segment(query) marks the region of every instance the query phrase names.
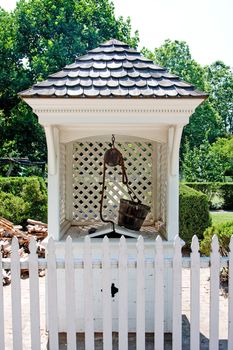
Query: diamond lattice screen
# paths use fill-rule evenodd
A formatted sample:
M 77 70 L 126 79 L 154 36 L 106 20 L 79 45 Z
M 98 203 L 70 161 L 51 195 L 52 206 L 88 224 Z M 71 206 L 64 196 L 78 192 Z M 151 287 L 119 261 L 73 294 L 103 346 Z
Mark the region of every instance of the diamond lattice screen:
M 65 220 L 65 215 L 66 197 L 66 172 L 65 174 L 66 166 L 66 148 L 64 144 L 61 144 L 60 147 L 60 223 L 63 223 Z
M 110 148 L 110 142 L 77 142 L 73 144 L 73 220 L 83 223 L 91 222 L 100 220 L 99 211 L 103 173 L 103 159 L 105 151 Z M 126 169 L 130 185 L 143 203 L 151 206 L 152 200 L 152 144 L 145 142 L 117 142 L 115 146 L 120 150 L 124 157 Z M 106 188 L 103 213 L 105 218 L 117 221 L 120 197 L 129 198 L 126 187 L 122 182 L 121 171 L 120 167 L 113 168 L 109 167 L 106 173 Z M 152 221 L 152 216 L 149 212 L 147 220 Z

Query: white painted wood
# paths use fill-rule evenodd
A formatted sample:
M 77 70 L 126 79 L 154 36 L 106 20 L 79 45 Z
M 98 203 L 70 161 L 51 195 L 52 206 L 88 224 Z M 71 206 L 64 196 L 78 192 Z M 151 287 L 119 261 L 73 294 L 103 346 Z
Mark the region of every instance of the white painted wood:
M 167 226 L 167 240 L 173 240 L 179 233 L 179 169 L 179 142 L 174 140 L 181 138 L 181 133 L 175 130 L 183 130 L 173 124 L 168 130 L 168 143 L 167 166 L 167 218 L 166 222 Z
M 174 136 L 172 149 L 171 160 L 171 175 L 174 176 L 179 175 L 179 151 L 181 139 L 183 129 L 183 125 L 178 124 L 178 125 L 175 126 Z M 178 162 L 177 159 L 177 155 L 178 157 Z
M 154 142 L 152 145 L 152 205 L 151 209 L 152 213 L 152 217 L 153 221 L 157 221 L 159 219 L 158 202 L 158 189 L 159 185 L 158 178 L 158 161 L 159 157 L 158 153 L 159 149 L 158 145 L 159 144 Z
M 144 258 L 144 241 L 142 236 L 140 236 L 137 241 L 137 274 L 136 281 L 137 285 L 136 296 L 136 333 L 137 331 L 136 338 L 136 348 L 139 350 L 145 350 L 145 268 L 144 263 L 145 265 Z
M 54 136 L 53 126 L 49 125 L 45 125 L 44 128 L 46 137 L 48 154 L 48 171 L 49 175 L 55 175 L 58 170 L 57 166 L 57 162 L 56 160 L 57 156 L 56 147 L 55 143 Z
M 17 237 L 13 237 L 11 247 L 12 251 L 11 258 L 11 289 L 12 311 L 12 322 L 13 344 L 13 350 L 22 350 L 22 319 L 21 300 L 21 296 L 20 273 L 20 262 L 19 251 L 18 253 L 19 247 Z
M 39 291 L 39 284 L 38 267 L 37 244 L 35 238 L 31 236 L 29 247 L 30 252 L 29 259 L 29 276 L 30 298 L 30 315 L 31 337 L 31 348 L 34 350 L 41 350 L 40 341 L 40 314 Z
M 209 338 L 210 336 L 209 346 L 210 350 L 218 350 L 219 346 L 218 341 L 219 343 L 219 285 L 220 262 L 219 249 L 219 245 L 217 235 L 213 235 L 211 246 L 212 250 L 211 255 L 210 278 L 210 321 Z
M 56 165 L 56 171 L 52 171 L 48 173 L 48 228 L 49 236 L 55 238 L 53 239 L 58 240 L 61 238 L 60 235 L 60 173 L 57 169 L 61 168 L 60 167 L 60 158 L 59 135 L 59 129 L 53 126 L 52 128 L 53 136 L 53 146 L 55 148 L 51 150 L 52 154 L 50 156 L 50 149 L 48 146 L 48 159 L 54 159 L 53 161 Z
M 51 236 L 48 241 L 47 251 L 48 251 L 47 255 L 48 267 L 47 273 L 48 279 L 48 303 L 47 307 L 48 313 L 48 320 L 49 340 L 50 348 L 54 350 L 58 350 L 58 325 L 57 302 L 57 281 L 56 264 L 55 249 L 55 245 L 54 241 Z
M 233 236 L 231 236 L 230 244 L 229 263 L 229 270 L 228 293 L 228 349 L 233 349 Z
M 181 241 L 179 237 L 180 236 L 176 236 L 174 242 L 174 246 L 173 269 L 173 299 L 172 304 L 173 302 L 172 309 L 172 349 L 175 350 L 181 349 L 182 345 L 182 307 L 181 303 L 182 293 L 182 264 L 181 245 Z
M 111 271 L 109 247 L 109 240 L 107 236 L 105 236 L 103 240 L 103 267 L 102 272 L 103 284 L 102 288 L 103 294 L 103 350 L 111 350 L 112 348 L 112 316 L 111 293 Z
M 190 350 L 200 350 L 200 263 L 199 244 L 197 236 L 193 236 L 192 240 L 191 249 L 192 249 L 191 256 L 191 268 L 190 275 L 191 273 L 190 300 L 190 312 L 191 316 L 190 327 Z
M 5 344 L 4 327 L 4 310 L 3 293 L 3 285 L 2 280 L 3 282 L 2 276 L 3 278 L 2 271 L 2 255 L 0 251 L 0 349 L 5 349 Z
M 93 297 L 93 280 L 92 259 L 91 244 L 91 240 L 89 236 L 85 236 L 84 255 L 84 288 L 85 294 L 84 298 L 85 308 L 85 349 L 94 350 L 94 328 Z
M 157 236 L 155 243 L 155 267 L 154 265 L 155 273 L 155 295 L 154 299 L 155 301 L 154 318 L 155 322 L 154 329 L 154 350 L 164 350 L 164 260 L 162 240 L 160 236 Z
M 126 240 L 124 236 L 120 237 L 119 250 L 119 302 L 118 306 L 119 318 L 119 349 L 128 350 L 128 266 L 128 262 L 127 249 Z
M 73 219 L 72 210 L 72 203 L 71 199 L 73 195 L 73 180 L 72 176 L 73 170 L 72 166 L 73 164 L 73 145 L 74 144 L 70 143 L 66 145 L 66 219 L 70 221 Z
M 121 141 L 135 141 L 136 138 L 143 142 L 150 140 L 156 142 L 167 142 L 167 130 L 168 126 L 163 124 L 158 124 L 149 126 L 151 127 L 140 125 L 142 126 L 134 125 L 133 129 L 131 125 L 125 125 L 113 124 L 112 129 L 117 136 L 117 139 Z M 80 125 L 71 127 L 69 126 L 63 125 L 61 129 L 60 138 L 61 142 L 68 144 L 68 143 L 79 140 L 80 141 L 86 141 L 93 137 L 99 141 L 105 141 L 111 137 L 112 131 L 110 132 L 108 125 L 103 125 L 102 129 L 93 124 L 88 127 Z
M 67 350 L 76 350 L 76 340 L 75 313 L 76 309 L 75 300 L 75 295 L 74 272 L 74 268 L 73 251 L 72 240 L 69 235 L 66 240 L 65 247 L 65 283 L 66 313 L 67 335 Z
M 79 125 L 85 123 L 91 125 L 93 124 L 101 126 L 106 124 L 111 126 L 116 120 L 120 123 L 125 124 L 141 124 L 141 125 L 161 123 L 170 125 L 177 123 L 188 123 L 189 117 L 195 110 L 195 108 L 204 100 L 200 98 L 174 99 L 150 99 L 146 98 L 140 99 L 128 99 L 124 98 L 118 99 L 100 99 L 96 98 L 72 99 L 72 105 L 70 99 L 62 98 L 56 98 L 56 100 L 49 98 L 37 98 L 24 98 L 25 102 L 28 103 L 39 117 L 39 122 L 44 125 L 48 124 L 65 125 Z

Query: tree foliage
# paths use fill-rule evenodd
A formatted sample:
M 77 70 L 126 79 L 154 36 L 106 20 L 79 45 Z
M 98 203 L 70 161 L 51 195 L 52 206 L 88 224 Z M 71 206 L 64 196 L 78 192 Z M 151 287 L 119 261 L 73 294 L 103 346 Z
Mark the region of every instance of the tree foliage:
M 84 54 L 101 43 L 112 38 L 117 38 L 128 43 L 135 48 L 139 40 L 137 31 L 132 37 L 130 19 L 116 18 L 113 4 L 108 0 L 28 0 L 18 0 L 16 9 L 9 13 L 0 8 L 0 120 L 0 125 L 3 131 L 0 137 L 1 156 L 13 154 L 23 157 L 27 156 L 33 160 L 44 160 L 46 156 L 46 144 L 43 130 L 39 125 L 36 117 L 28 106 L 21 102 L 17 95 L 18 92 L 28 88 L 34 83 L 61 69 L 65 65 L 74 61 L 75 56 Z
M 213 151 L 209 142 L 206 137 L 202 144 L 198 147 L 195 146 L 191 149 L 190 144 L 187 138 L 184 147 L 184 153 L 182 165 L 182 175 L 185 181 L 192 182 L 212 182 L 218 181 L 220 182 L 224 180 L 224 174 L 225 170 L 224 165 L 222 158 L 218 153 Z
M 231 68 L 220 61 L 216 61 L 211 65 L 205 68 L 206 77 L 207 83 L 207 90 L 210 94 L 210 100 L 212 104 L 221 117 L 222 119 L 225 130 L 226 133 L 233 134 L 233 72 Z
M 183 41 L 176 41 L 166 40 L 161 47 L 157 48 L 152 52 L 144 48 L 142 52 L 156 63 L 169 69 L 169 71 L 177 75 L 184 80 L 192 84 L 198 89 L 209 93 L 209 98 L 199 106 L 190 118 L 189 124 L 185 126 L 181 146 L 181 166 L 183 175 L 187 181 L 222 181 L 226 172 L 232 168 L 232 158 L 227 157 L 226 152 L 220 149 L 226 144 L 232 145 L 233 121 L 233 73 L 230 67 L 226 66 L 223 62 L 217 61 L 209 66 L 203 67 L 196 62 L 192 57 L 187 43 Z M 210 146 L 217 140 L 216 145 Z M 229 137 L 228 141 L 223 137 Z

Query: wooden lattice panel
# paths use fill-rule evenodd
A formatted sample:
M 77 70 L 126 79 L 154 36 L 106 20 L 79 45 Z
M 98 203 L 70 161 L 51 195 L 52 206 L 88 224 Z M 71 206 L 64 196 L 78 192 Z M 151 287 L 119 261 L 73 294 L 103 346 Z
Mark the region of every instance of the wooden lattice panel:
M 66 148 L 64 144 L 60 144 L 60 223 L 63 223 L 65 220 L 65 215 L 66 197 Z
M 100 220 L 99 211 L 103 173 L 103 159 L 105 151 L 110 147 L 110 143 L 97 141 L 89 142 L 77 142 L 73 144 L 73 220 L 77 221 L 81 223 L 91 222 Z M 129 182 L 139 199 L 145 204 L 151 206 L 152 200 L 152 144 L 145 142 L 117 142 L 116 146 L 124 156 Z M 122 182 L 120 167 L 114 168 L 108 167 L 106 175 L 106 195 L 104 201 L 104 209 L 103 211 L 104 217 L 113 220 L 117 220 L 120 197 L 129 198 L 126 187 Z M 147 221 L 152 219 L 151 213 L 148 213 Z
M 160 144 L 159 147 L 158 158 L 159 156 L 158 162 L 158 166 L 157 170 L 159 175 L 158 176 L 158 182 L 159 180 L 158 189 L 159 193 L 158 193 L 159 213 L 158 218 L 165 223 L 166 223 L 166 206 L 167 186 L 167 145 L 165 144 Z

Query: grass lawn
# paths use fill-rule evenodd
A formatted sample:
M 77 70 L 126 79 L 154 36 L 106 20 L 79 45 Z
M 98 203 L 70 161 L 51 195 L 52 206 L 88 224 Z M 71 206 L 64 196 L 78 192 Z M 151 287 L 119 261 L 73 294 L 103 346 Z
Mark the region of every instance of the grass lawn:
M 225 212 L 218 211 L 216 212 L 212 212 L 210 213 L 212 218 L 212 225 L 217 224 L 228 221 L 233 221 L 233 212 Z

